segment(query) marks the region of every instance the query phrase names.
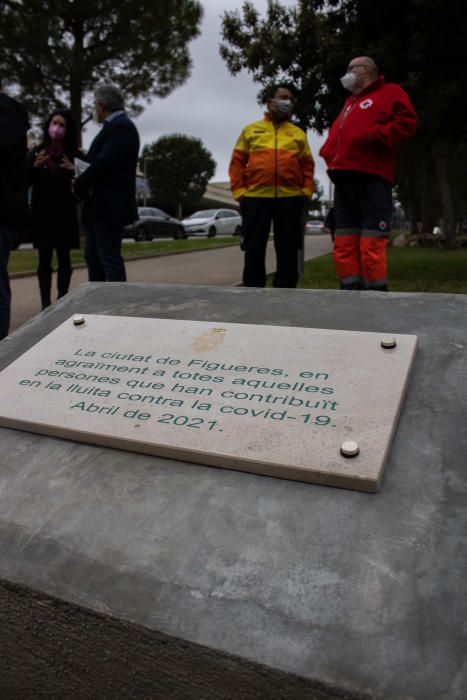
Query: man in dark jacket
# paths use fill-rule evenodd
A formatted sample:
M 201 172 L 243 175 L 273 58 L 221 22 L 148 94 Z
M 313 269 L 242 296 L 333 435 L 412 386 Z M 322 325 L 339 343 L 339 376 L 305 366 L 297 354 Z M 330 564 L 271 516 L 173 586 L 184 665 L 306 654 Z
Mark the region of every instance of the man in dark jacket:
M 29 126 L 27 113 L 20 104 L 3 93 L 0 86 L 0 340 L 8 335 L 10 318 L 11 294 L 8 273 L 8 264 L 10 249 L 17 243 L 20 230 L 27 224 L 27 132 Z
M 386 246 L 388 242 L 392 210 L 392 188 L 394 180 L 397 149 L 399 145 L 414 135 L 416 128 L 416 115 L 408 96 L 398 84 L 385 84 L 383 76 L 378 76 L 378 69 L 373 59 L 365 56 L 355 58 L 349 63 L 346 74 L 341 78 L 342 86 L 352 93 L 345 103 L 344 108 L 331 127 L 328 138 L 319 153 L 327 163 L 329 175 L 335 186 L 335 227 L 334 260 L 342 289 L 362 289 L 387 290 Z
M 121 251 L 121 242 L 125 226 L 137 220 L 136 194 L 136 172 L 139 147 L 139 137 L 135 126 L 125 113 L 122 94 L 116 86 L 108 84 L 100 84 L 95 91 L 95 113 L 98 122 L 103 124 L 102 129 L 92 143 L 88 154 L 89 166 L 76 180 L 74 186 L 74 193 L 84 201 L 83 212 L 83 226 L 86 234 L 85 255 L 90 281 L 126 281 L 126 273 Z

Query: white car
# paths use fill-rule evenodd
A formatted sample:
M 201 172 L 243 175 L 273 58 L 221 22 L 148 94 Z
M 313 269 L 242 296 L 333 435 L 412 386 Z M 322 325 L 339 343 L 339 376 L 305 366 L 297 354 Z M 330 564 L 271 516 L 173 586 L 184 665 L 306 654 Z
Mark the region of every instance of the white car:
M 213 237 L 219 234 L 224 235 L 240 235 L 241 231 L 242 220 L 241 216 L 237 211 L 230 209 L 210 209 L 198 211 L 182 221 L 187 236 L 205 235 L 209 237 Z
M 319 220 L 308 220 L 305 225 L 305 233 L 312 234 L 322 234 L 326 232 L 324 223 Z

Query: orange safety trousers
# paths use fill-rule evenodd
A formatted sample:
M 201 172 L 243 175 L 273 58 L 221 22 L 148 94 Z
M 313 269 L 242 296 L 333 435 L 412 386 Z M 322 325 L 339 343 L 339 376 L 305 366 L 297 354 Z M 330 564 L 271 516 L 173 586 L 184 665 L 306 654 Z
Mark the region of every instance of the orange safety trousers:
M 342 289 L 370 289 L 386 291 L 388 286 L 387 261 L 386 249 L 389 239 L 392 209 L 392 187 L 391 183 L 376 175 L 351 171 L 333 171 L 332 176 L 335 187 L 335 202 L 334 211 L 335 225 L 334 258 L 336 271 L 340 279 Z
M 340 279 L 342 288 L 352 288 L 375 289 L 387 287 L 387 262 L 386 247 L 389 240 L 388 236 L 376 231 L 353 229 L 336 229 L 333 254 L 336 272 Z

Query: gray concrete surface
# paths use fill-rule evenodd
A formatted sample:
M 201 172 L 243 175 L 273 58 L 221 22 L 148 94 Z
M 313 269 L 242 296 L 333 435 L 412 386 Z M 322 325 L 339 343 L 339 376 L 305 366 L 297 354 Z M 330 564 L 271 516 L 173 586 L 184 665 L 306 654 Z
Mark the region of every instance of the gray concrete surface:
M 418 334 L 419 350 L 380 493 L 370 495 L 137 455 L 0 428 L 0 648 L 0 677 L 5 698 L 35 698 L 173 698 L 177 700 L 373 698 L 380 700 L 463 700 L 467 695 L 467 518 L 465 325 L 467 297 L 458 295 L 279 290 L 134 284 L 83 285 L 0 343 L 0 368 L 8 364 L 70 315 L 78 312 Z
M 227 286 L 240 285 L 242 275 L 243 255 L 238 246 L 208 250 L 139 260 L 126 263 L 128 280 L 132 282 Z M 25 278 L 16 278 L 11 280 L 12 294 L 12 314 L 10 330 L 14 331 L 40 311 L 40 302 L 37 278 L 33 275 Z M 309 259 L 331 252 L 332 246 L 329 235 L 315 235 L 305 237 L 305 258 Z M 82 268 L 74 271 L 71 282 L 71 290 L 87 281 L 87 270 Z M 275 271 L 275 257 L 272 241 L 268 246 L 266 261 L 268 273 Z M 52 298 L 55 299 L 56 291 L 54 287 Z M 57 279 L 54 274 L 54 285 Z

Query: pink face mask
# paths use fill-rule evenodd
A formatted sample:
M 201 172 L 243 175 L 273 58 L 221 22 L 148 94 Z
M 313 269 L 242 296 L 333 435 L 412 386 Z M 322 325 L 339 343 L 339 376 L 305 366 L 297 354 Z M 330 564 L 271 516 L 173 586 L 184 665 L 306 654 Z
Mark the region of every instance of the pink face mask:
M 52 140 L 60 140 L 64 138 L 65 134 L 65 128 L 62 126 L 58 124 L 50 124 L 48 130 L 48 132 Z

